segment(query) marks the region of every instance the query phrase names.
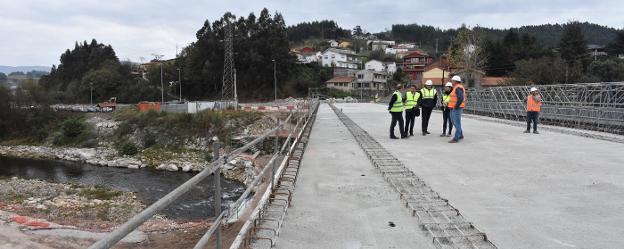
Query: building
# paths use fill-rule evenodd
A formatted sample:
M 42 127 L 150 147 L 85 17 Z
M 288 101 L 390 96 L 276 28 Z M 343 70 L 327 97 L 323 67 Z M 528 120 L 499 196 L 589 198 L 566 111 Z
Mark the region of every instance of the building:
M 338 76 L 340 77 L 335 77 L 325 82 L 327 87 L 344 91 L 351 91 L 354 83 L 356 83 L 356 78 L 354 77 Z
M 351 42 L 345 41 L 343 41 L 339 43 L 338 46 L 338 47 L 342 48 L 346 48 L 345 49 L 351 46 L 352 45 Z
M 317 52 L 313 49 L 315 48 L 308 47 L 304 47 L 300 49 L 298 49 L 299 52 L 304 53 L 308 53 Z
M 377 40 L 369 40 L 368 42 L 367 40 L 367 45 L 370 49 L 371 50 L 375 51 L 376 50 L 384 50 L 384 52 L 386 48 L 392 47 L 395 45 L 395 41 Z
M 378 60 L 371 60 L 366 63 L 365 64 L 364 69 L 369 70 L 371 70 L 379 72 L 386 72 L 390 75 L 395 73 L 397 69 L 396 64 L 394 61 L 387 62 L 383 62 Z
M 356 73 L 356 82 L 354 82 L 352 86 L 353 90 L 357 90 L 361 89 L 366 90 L 385 90 L 387 82 L 388 76 L 387 72 L 380 71 L 368 70 L 364 69 L 366 70 L 361 70 Z
M 443 86 L 445 82 L 450 82 L 450 73 L 447 71 L 437 63 L 433 63 L 431 64 L 425 68 L 425 70 L 422 74 L 422 78 L 419 83 L 421 84 L 420 86 L 424 85 L 424 84 L 427 80 L 431 80 L 433 82 L 434 86 Z
M 341 68 L 334 68 L 333 73 L 333 77 L 341 77 L 339 76 L 348 77 L 356 77 L 356 73 L 360 70 L 359 69 Z
M 359 64 L 359 60 L 355 52 L 351 50 L 346 49 L 328 48 L 323 53 L 321 62 L 322 66 L 330 67 L 343 68 L 358 69 Z
M 605 46 L 593 44 L 588 44 L 587 47 L 587 49 L 593 59 L 595 60 L 599 57 L 607 56 L 607 54 L 605 51 Z
M 339 43 L 335 40 L 329 40 L 328 42 L 330 46 L 330 47 L 334 48 L 339 46 Z
M 432 57 L 427 54 L 423 52 L 418 51 L 414 51 L 404 56 L 403 59 L 402 69 L 403 73 L 409 76 L 412 81 L 420 82 L 423 77 L 423 73 L 425 70 L 426 66 L 432 63 Z

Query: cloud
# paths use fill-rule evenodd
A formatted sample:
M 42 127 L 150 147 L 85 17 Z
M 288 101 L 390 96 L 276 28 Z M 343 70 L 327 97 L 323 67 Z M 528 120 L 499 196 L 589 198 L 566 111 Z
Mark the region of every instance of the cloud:
M 443 28 L 455 28 L 463 23 L 488 27 L 503 28 L 550 23 L 562 23 L 572 20 L 587 21 L 619 28 L 624 27 L 624 22 L 620 17 L 619 10 L 624 9 L 624 2 L 612 0 L 579 0 L 563 1 L 511 0 L 507 1 L 491 0 L 462 1 L 458 0 L 436 1 L 390 0 L 312 1 L 276 0 L 267 1 L 231 0 L 221 1 L 207 0 L 170 1 L 160 0 L 111 0 L 107 1 L 85 0 L 66 0 L 60 1 L 38 0 L 0 0 L 1 11 L 0 24 L 0 65 L 45 65 L 58 64 L 59 55 L 65 50 L 72 47 L 75 41 L 96 39 L 100 42 L 112 45 L 120 58 L 138 61 L 140 57 L 150 58 L 152 53 L 163 54 L 168 59 L 175 55 L 176 45 L 183 46 L 195 40 L 195 33 L 206 19 L 213 21 L 221 17 L 228 10 L 239 16 L 246 16 L 251 12 L 258 14 L 264 6 L 272 12 L 278 11 L 283 14 L 288 25 L 322 19 L 333 19 L 346 29 L 359 25 L 370 32 L 380 32 L 396 23 L 416 23 L 437 26 Z

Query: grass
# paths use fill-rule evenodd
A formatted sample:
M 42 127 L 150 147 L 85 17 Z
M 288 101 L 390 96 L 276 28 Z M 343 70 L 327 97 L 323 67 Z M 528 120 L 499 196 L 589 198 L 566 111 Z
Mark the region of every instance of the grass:
M 93 187 L 92 187 L 81 189 L 78 195 L 86 198 L 89 199 L 110 200 L 116 197 L 121 195 L 122 193 L 119 191 L 109 189 L 102 186 L 95 186 Z

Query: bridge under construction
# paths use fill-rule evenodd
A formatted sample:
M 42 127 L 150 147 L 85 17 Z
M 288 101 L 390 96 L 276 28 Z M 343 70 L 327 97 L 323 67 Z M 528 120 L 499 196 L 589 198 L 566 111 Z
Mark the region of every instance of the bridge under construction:
M 393 140 L 388 138 L 389 115 L 384 104 L 366 103 L 307 102 L 274 128 L 240 148 L 220 157 L 199 174 L 90 247 L 107 249 L 207 176 L 219 174 L 219 170 L 228 160 L 279 133 L 289 135 L 282 143 L 275 137 L 274 151 L 270 159 L 239 200 L 221 212 L 220 202 L 215 203 L 215 223 L 196 244 L 195 248 L 429 248 L 616 248 L 624 246 L 624 216 L 620 214 L 624 203 L 624 116 L 624 82 L 546 86 L 539 87 L 545 101 L 542 114 L 541 134 L 525 134 L 523 98 L 528 95 L 528 88 L 516 86 L 475 89 L 468 90 L 469 101 L 462 121 L 465 139 L 456 145 L 447 143 L 448 138 L 436 136 L 442 132 L 442 114 L 434 111 L 429 125 L 432 135 Z M 220 233 L 227 223 L 234 223 L 238 233 L 234 238 L 223 239 Z M 221 195 L 218 179 L 215 188 L 215 196 Z M 284 123 L 292 123 L 286 131 Z

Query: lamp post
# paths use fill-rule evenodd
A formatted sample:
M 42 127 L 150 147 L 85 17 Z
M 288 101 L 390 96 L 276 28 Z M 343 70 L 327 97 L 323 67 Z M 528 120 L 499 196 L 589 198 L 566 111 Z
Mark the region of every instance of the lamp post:
M 276 60 L 274 59 L 272 60 L 274 67 L 274 100 L 277 101 L 277 85 L 276 68 Z
M 182 96 L 181 92 L 182 90 L 181 73 L 181 68 L 177 68 L 178 74 L 179 91 L 179 102 L 182 103 Z

